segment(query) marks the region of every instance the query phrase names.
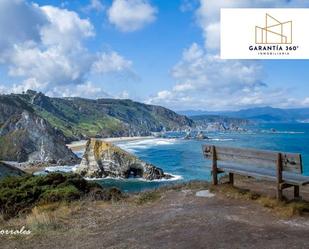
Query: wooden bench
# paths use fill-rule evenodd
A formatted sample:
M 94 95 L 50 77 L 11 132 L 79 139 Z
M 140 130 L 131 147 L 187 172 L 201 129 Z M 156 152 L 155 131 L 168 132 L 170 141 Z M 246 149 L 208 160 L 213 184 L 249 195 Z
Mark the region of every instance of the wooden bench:
M 229 173 L 229 180 L 230 184 L 234 184 L 234 174 L 253 177 L 259 179 L 264 179 L 276 182 L 277 184 L 277 199 L 282 200 L 282 190 L 289 187 L 294 187 L 294 198 L 300 198 L 299 193 L 299 187 L 304 185 L 309 184 L 309 177 L 301 175 L 303 171 L 302 166 L 302 159 L 300 154 L 251 149 L 235 148 L 210 145 L 203 145 L 203 153 L 206 158 L 212 160 L 212 180 L 214 185 L 218 185 L 218 174 L 223 173 Z

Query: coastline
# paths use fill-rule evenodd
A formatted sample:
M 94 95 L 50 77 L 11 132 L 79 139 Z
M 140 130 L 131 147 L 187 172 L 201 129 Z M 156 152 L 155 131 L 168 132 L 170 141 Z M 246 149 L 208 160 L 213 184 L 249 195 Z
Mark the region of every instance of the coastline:
M 137 136 L 135 137 L 118 137 L 102 138 L 98 138 L 96 139 L 100 140 L 113 143 L 116 142 L 127 141 L 135 141 L 149 139 L 153 139 L 157 137 L 151 136 Z M 86 144 L 88 140 L 81 140 L 79 141 L 75 141 L 69 144 L 67 144 L 67 147 L 71 149 L 74 152 L 79 151 L 85 149 Z

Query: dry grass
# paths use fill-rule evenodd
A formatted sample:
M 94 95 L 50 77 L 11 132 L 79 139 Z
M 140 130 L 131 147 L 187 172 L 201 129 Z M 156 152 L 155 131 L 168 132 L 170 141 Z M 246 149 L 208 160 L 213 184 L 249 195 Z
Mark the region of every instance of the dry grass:
M 137 204 L 140 205 L 147 203 L 153 202 L 159 200 L 161 198 L 161 194 L 157 191 L 153 191 L 149 192 L 144 192 L 138 195 L 136 201 Z
M 163 195 L 169 191 L 179 191 L 188 189 L 193 190 L 198 190 L 202 189 L 209 188 L 209 183 L 204 181 L 192 181 L 190 182 L 178 184 L 170 185 L 163 186 L 156 189 L 143 192 L 135 196 L 133 196 L 133 203 L 140 205 L 142 205 L 148 203 L 155 202 L 165 196 Z
M 245 189 L 241 189 L 231 185 L 227 184 L 220 184 L 216 186 L 209 186 L 210 191 L 215 192 L 222 194 L 226 197 L 229 198 L 247 200 L 252 200 L 267 208 L 271 210 L 276 214 L 282 217 L 291 217 L 295 215 L 309 215 L 309 202 L 305 201 L 301 201 L 295 200 L 289 201 L 285 200 L 283 201 L 279 201 L 276 199 L 268 196 L 264 196 L 258 193 Z
M 49 230 L 53 230 L 58 229 L 60 225 L 56 222 L 56 218 L 53 212 L 42 211 L 38 210 L 40 209 L 36 207 L 32 210 L 31 214 L 27 215 L 26 220 L 27 227 L 33 231 L 33 232 L 37 232 Z
M 5 228 L 13 228 L 25 226 L 26 228 L 31 230 L 32 235 L 39 234 L 43 233 L 47 231 L 53 231 L 67 228 L 71 226 L 71 221 L 72 217 L 82 209 L 83 201 L 77 201 L 73 203 L 62 202 L 35 206 L 29 214 L 11 219 L 8 221 L 4 219 Z M 1 225 L 1 219 L 0 222 Z

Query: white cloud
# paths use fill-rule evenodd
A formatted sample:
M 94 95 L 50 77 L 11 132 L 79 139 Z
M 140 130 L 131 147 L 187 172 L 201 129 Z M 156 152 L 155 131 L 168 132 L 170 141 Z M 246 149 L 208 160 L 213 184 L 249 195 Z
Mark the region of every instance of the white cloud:
M 90 2 L 87 6 L 83 8 L 83 11 L 87 12 L 95 10 L 94 11 L 100 12 L 104 10 L 105 8 L 105 7 L 100 0 L 90 0 Z
M 110 95 L 104 91 L 101 87 L 89 81 L 84 83 L 75 85 L 59 86 L 55 87 L 46 93 L 50 96 L 71 97 L 75 97 L 92 98 L 102 98 L 111 97 L 111 95 Z
M 66 10 L 51 6 L 45 6 L 40 7 L 47 17 L 49 21 L 48 25 L 45 25 L 41 30 L 41 35 L 43 44 L 49 46 L 56 46 L 60 47 L 65 50 L 72 50 L 72 46 L 75 50 L 75 48 L 80 46 L 83 39 L 94 36 L 94 27 L 88 19 L 81 19 L 76 12 Z
M 108 17 L 109 21 L 113 24 L 120 30 L 124 32 L 130 32 L 135 31 L 141 29 L 146 25 L 152 23 L 156 19 L 157 9 L 153 6 L 146 0 L 113 0 L 112 4 L 108 11 Z
M 264 83 L 265 76 L 263 72 L 262 64 L 257 61 L 245 60 L 221 60 L 219 56 L 220 36 L 220 8 L 235 7 L 298 7 L 309 6 L 305 1 L 290 0 L 292 1 L 280 0 L 239 0 L 235 1 L 227 0 L 200 0 L 200 5 L 195 13 L 198 25 L 201 27 L 204 40 L 204 47 L 194 43 L 187 49 L 184 49 L 182 59 L 171 69 L 171 75 L 175 80 L 175 84 L 170 90 L 162 90 L 147 100 L 148 103 L 165 105 L 175 109 L 187 109 L 192 108 L 213 110 L 232 109 L 238 109 L 252 106 L 271 105 L 280 107 L 309 105 L 308 100 L 297 100 L 293 98 L 287 99 L 288 89 L 276 89 Z
M 254 62 L 230 61 L 220 59 L 218 55 L 207 54 L 202 47 L 194 43 L 189 48 L 184 50 L 182 60 L 172 68 L 172 75 L 177 82 L 171 90 L 165 90 L 158 92 L 158 94 L 150 99 L 148 103 L 162 104 L 166 104 L 171 107 L 179 109 L 180 108 L 209 108 L 229 108 L 232 106 L 245 106 L 251 104 L 258 104 L 262 99 L 264 100 L 262 92 L 267 87 L 262 81 L 262 69 L 260 65 Z
M 116 97 L 116 98 L 121 99 L 129 99 L 130 95 L 128 91 L 125 90 L 123 91 L 117 96 Z
M 30 41 L 26 41 L 18 43 L 12 45 L 9 56 L 6 58 L 9 63 L 9 75 L 35 79 L 46 86 L 53 85 L 76 83 L 82 83 L 85 79 L 86 74 L 90 71 L 93 56 L 82 46 L 83 40 L 94 35 L 94 29 L 89 20 L 84 19 L 80 19 L 78 15 L 74 12 L 50 6 L 45 6 L 40 8 L 42 12 L 46 16 L 48 23 L 41 27 L 40 32 L 41 37 L 40 42 Z
M 21 83 L 19 84 L 13 84 L 13 87 L 9 90 L 14 93 L 18 93 L 26 91 L 29 89 L 35 89 L 39 91 L 44 90 L 46 86 L 46 83 L 42 83 L 37 81 L 35 78 L 29 78 L 25 80 Z
M 41 49 L 38 44 L 32 43 L 25 43 L 21 45 L 15 45 L 10 57 L 9 76 L 17 76 L 34 78 L 41 82 L 56 85 L 60 84 L 77 83 L 84 81 L 85 75 L 89 72 L 91 64 L 91 56 L 83 49 L 76 47 L 75 50 L 64 50 L 57 46 L 53 46 Z
M 30 4 L 24 1 L 18 0 L 0 0 L 0 5 L 0 62 L 3 61 L 5 56 L 8 52 L 12 44 L 13 44 L 30 40 L 36 41 L 40 41 L 40 29 L 48 22 L 46 17 L 39 7 L 35 4 Z
M 178 82 L 173 89 L 176 91 L 200 90 L 215 91 L 221 90 L 219 91 L 229 92 L 245 88 L 252 88 L 265 85 L 261 83 L 262 70 L 260 65 L 254 62 L 249 63 L 235 60 L 233 61 L 221 60 L 219 56 L 206 53 L 203 48 L 194 43 L 189 49 L 184 50 L 183 55 L 183 59 L 172 69 L 172 75 Z
M 39 6 L 35 4 L 29 4 L 23 0 L 2 0 L 0 4 L 0 30 L 6 36 L 0 35 L 0 63 L 5 63 L 8 69 L 8 75 L 14 78 L 18 77 L 22 83 L 11 85 L 10 91 L 19 92 L 30 89 L 62 95 L 77 94 L 92 96 L 97 96 L 104 95 L 102 88 L 94 83 L 89 83 L 88 78 L 94 73 L 102 75 L 106 73 L 119 73 L 131 70 L 132 62 L 123 58 L 121 55 L 113 51 L 106 53 L 92 53 L 85 47 L 85 42 L 95 36 L 95 30 L 90 20 L 81 18 L 76 12 L 51 6 Z M 7 22 L 12 21 L 12 28 Z
M 98 74 L 113 72 L 119 72 L 129 70 L 131 70 L 132 62 L 124 58 L 116 52 L 114 51 L 110 51 L 112 52 L 104 52 L 98 55 L 98 59 L 93 63 L 92 67 L 92 71 L 95 73 L 100 73 Z

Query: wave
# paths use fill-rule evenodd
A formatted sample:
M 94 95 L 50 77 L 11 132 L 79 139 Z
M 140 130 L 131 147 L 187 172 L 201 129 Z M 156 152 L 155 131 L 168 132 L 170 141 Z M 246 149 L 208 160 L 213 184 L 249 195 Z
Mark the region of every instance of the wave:
M 301 131 L 277 131 L 265 130 L 260 131 L 263 133 L 276 134 L 305 134 L 305 132 Z
M 165 173 L 170 175 L 173 177 L 170 179 L 162 179 L 148 180 L 141 178 L 131 178 L 125 179 L 127 178 L 113 177 L 97 178 L 93 178 L 85 177 L 86 180 L 109 180 L 107 179 L 126 181 L 139 181 L 152 182 L 175 181 L 183 179 L 184 178 L 180 175 L 174 175 L 169 173 Z M 67 173 L 74 172 L 77 168 L 79 165 L 70 166 L 64 165 L 66 166 L 53 166 L 47 167 L 41 172 L 35 172 L 38 173 L 43 173 L 62 172 Z
M 168 173 L 165 173 L 172 176 L 172 178 L 168 179 L 162 179 L 148 180 L 141 178 L 129 178 L 113 177 L 95 178 L 91 178 L 87 177 L 84 179 L 91 181 L 109 180 L 126 181 L 131 181 L 148 182 L 161 182 L 176 181 L 181 180 L 184 178 L 180 175 L 176 175 Z
M 274 133 L 283 134 L 305 134 L 305 132 L 290 131 L 278 131 Z
M 211 138 L 207 140 L 214 141 L 233 141 L 236 139 L 228 138 Z
M 117 143 L 117 146 L 127 151 L 132 153 L 136 152 L 141 149 L 146 149 L 157 146 L 163 146 L 175 144 L 178 140 L 174 138 L 169 139 L 165 138 L 154 138 L 150 139 L 147 139 L 135 141 L 123 142 Z

